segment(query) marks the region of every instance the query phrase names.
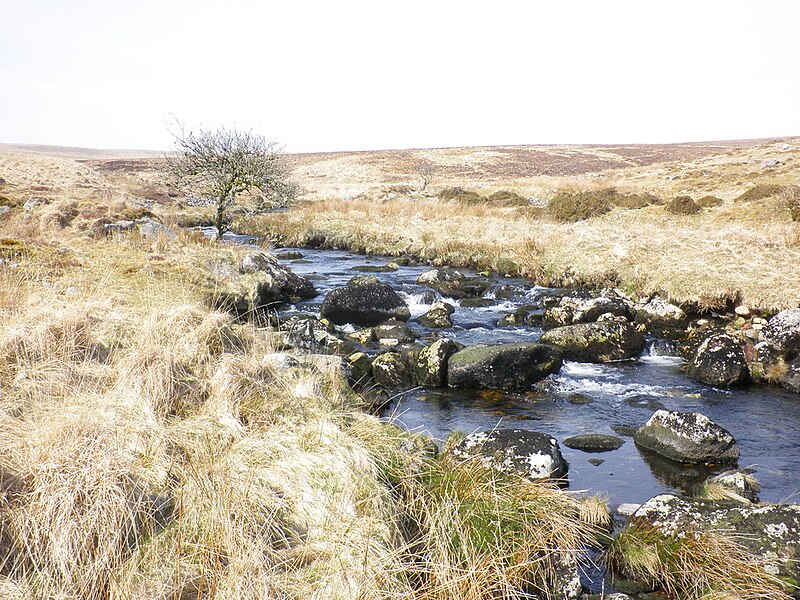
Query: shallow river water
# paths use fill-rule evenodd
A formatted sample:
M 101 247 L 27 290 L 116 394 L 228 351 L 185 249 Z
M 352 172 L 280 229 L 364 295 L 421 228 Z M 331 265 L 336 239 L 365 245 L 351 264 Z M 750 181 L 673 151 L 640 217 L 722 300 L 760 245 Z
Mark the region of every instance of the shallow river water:
M 601 493 L 613 506 L 624 502 L 641 503 L 659 492 L 685 489 L 710 474 L 679 466 L 640 453 L 629 436 L 659 408 L 701 412 L 731 432 L 741 448 L 739 466 L 752 468 L 762 485 L 762 502 L 800 501 L 800 396 L 772 388 L 718 389 L 694 382 L 682 372 L 683 360 L 678 357 L 669 343 L 651 338 L 643 356 L 637 361 L 601 365 L 566 361 L 560 373 L 536 385 L 528 394 L 479 391 L 415 389 L 397 394 L 386 416 L 415 432 L 425 432 L 440 442 L 454 431 L 470 432 L 498 427 L 516 427 L 549 433 L 560 441 L 580 433 L 619 434 L 626 442 L 616 451 L 593 454 L 562 447 L 562 452 L 569 463 L 570 489 Z M 499 318 L 548 291 L 523 280 L 497 278 L 497 284 L 511 284 L 519 288 L 513 297 L 495 301 L 492 306 L 481 308 L 458 307 L 453 316 L 454 328 L 438 332 L 467 345 L 537 340 L 543 331 L 536 327 L 496 328 Z M 290 308 L 287 312 L 317 312 L 326 294 L 359 273 L 352 267 L 385 265 L 390 260 L 383 257 L 370 258 L 342 251 L 300 249 L 303 259 L 282 261 L 298 274 L 312 277 L 321 296 Z M 415 283 L 417 277 L 432 267 L 418 266 L 374 274 L 404 296 L 412 311 L 411 325 L 423 338 L 433 333 L 412 320 L 429 309 L 420 299 L 428 289 Z M 594 465 L 590 458 L 603 461 Z

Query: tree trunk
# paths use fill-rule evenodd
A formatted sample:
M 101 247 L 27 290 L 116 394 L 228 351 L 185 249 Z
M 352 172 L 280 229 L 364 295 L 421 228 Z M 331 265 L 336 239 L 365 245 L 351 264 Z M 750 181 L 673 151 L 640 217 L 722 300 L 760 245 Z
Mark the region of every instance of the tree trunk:
M 216 213 L 215 221 L 215 225 L 217 230 L 217 240 L 222 240 L 225 229 L 225 209 L 223 205 L 218 205 Z

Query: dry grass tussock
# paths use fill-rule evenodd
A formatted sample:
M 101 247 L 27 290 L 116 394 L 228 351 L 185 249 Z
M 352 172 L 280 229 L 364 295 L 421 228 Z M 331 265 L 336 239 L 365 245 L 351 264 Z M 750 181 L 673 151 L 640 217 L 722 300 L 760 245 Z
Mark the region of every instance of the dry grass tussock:
M 726 599 L 753 600 L 787 600 L 791 597 L 784 582 L 766 571 L 767 562 L 756 557 L 729 535 L 723 532 L 684 531 L 679 535 L 666 535 L 648 526 L 628 525 L 614 540 L 607 554 L 607 560 L 613 572 L 622 573 L 627 578 L 661 587 L 671 597 L 693 600 L 719 600 Z

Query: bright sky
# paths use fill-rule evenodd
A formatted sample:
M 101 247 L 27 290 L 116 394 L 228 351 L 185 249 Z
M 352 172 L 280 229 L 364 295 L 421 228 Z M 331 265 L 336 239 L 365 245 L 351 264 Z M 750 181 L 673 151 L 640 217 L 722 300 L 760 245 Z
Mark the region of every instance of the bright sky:
M 136 0 L 0 0 L 0 142 L 50 144 L 105 148 L 168 149 L 172 144 L 167 128 L 174 114 L 188 126 L 253 128 L 293 152 L 392 148 L 554 143 L 674 142 L 800 135 L 800 4 L 797 0 L 467 1 L 433 0 L 378 1 Z

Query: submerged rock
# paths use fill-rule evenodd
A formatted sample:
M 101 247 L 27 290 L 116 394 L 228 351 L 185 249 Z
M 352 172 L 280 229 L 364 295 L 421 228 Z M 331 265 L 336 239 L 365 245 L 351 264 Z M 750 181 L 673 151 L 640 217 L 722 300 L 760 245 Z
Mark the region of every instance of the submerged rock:
M 630 323 L 614 321 L 603 321 L 595 323 L 585 323 L 555 328 L 544 333 L 540 339 L 540 343 L 549 344 L 561 348 L 566 359 L 583 362 L 605 362 L 635 358 L 639 356 L 645 347 L 645 338 Z
M 613 451 L 619 448 L 625 443 L 623 439 L 614 435 L 600 434 L 582 434 L 567 438 L 562 442 L 566 447 L 592 453 Z
M 739 450 L 735 440 L 729 431 L 715 423 L 700 413 L 659 410 L 637 432 L 633 438 L 638 446 L 677 462 L 705 464 L 731 464 L 738 460 Z
M 514 473 L 535 480 L 564 478 L 568 471 L 568 464 L 562 455 L 557 440 L 548 434 L 520 429 L 499 429 L 486 432 L 478 432 L 468 435 L 452 449 L 452 455 L 463 458 L 479 456 L 484 463 L 503 472 Z
M 694 358 L 688 368 L 688 376 L 702 383 L 715 386 L 733 386 L 747 383 L 749 376 L 748 365 L 742 348 L 737 341 L 727 334 L 716 334 L 708 338 L 700 345 Z
M 410 318 L 410 312 L 408 307 L 399 295 L 388 285 L 382 283 L 374 277 L 357 276 L 350 280 L 346 286 L 332 290 L 326 297 L 321 308 L 321 317 L 330 319 L 335 324 L 339 325 L 350 323 L 357 325 L 370 327 L 391 319 L 406 321 Z
M 477 346 L 466 348 L 451 355 L 448 366 L 448 383 L 449 387 L 464 388 L 523 390 L 552 373 L 558 372 L 561 368 L 562 358 L 561 352 L 555 347 L 537 343 L 514 343 L 485 346 Z

